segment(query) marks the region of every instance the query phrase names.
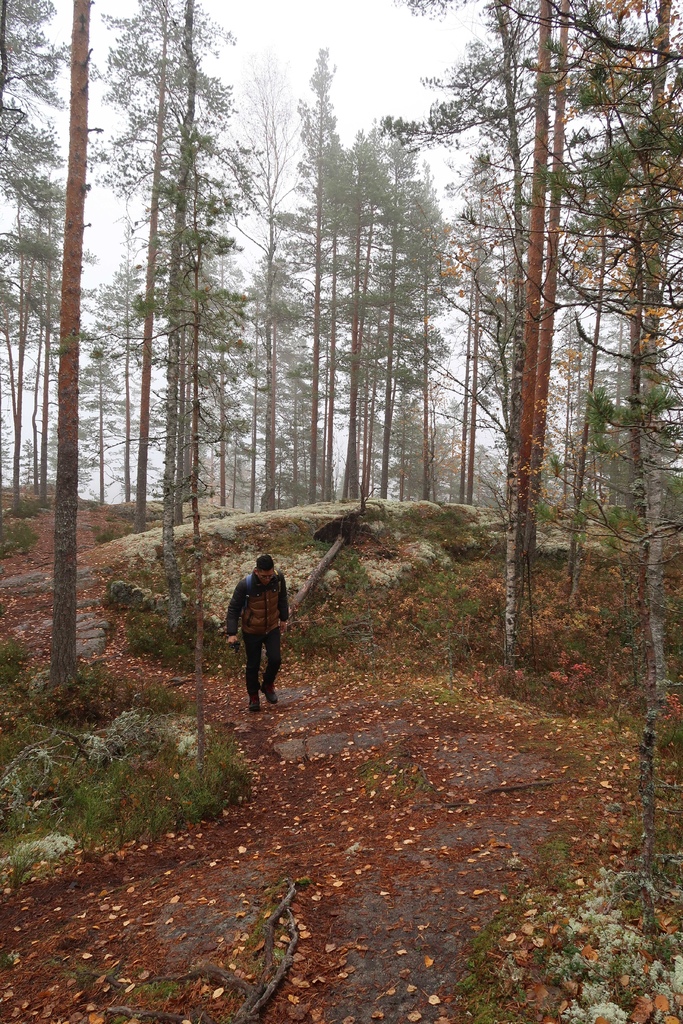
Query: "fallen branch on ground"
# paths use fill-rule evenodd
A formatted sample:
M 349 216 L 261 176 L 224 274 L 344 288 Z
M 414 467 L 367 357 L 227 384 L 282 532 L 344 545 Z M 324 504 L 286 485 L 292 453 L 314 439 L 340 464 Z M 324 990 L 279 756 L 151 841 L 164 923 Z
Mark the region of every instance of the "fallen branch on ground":
M 288 879 L 288 891 L 276 908 L 264 923 L 264 964 L 259 984 L 252 984 L 229 971 L 212 964 L 201 964 L 183 975 L 161 976 L 148 979 L 148 984 L 171 981 L 181 983 L 203 978 L 240 991 L 246 998 L 232 1020 L 232 1024 L 258 1024 L 261 1009 L 265 1007 L 283 980 L 293 963 L 294 954 L 299 940 L 299 932 L 290 908 L 296 891 L 295 883 Z M 160 1021 L 164 1024 L 181 1024 L 189 1019 L 194 1024 L 216 1024 L 204 1010 L 192 1010 L 185 1015 L 121 1006 L 106 1009 L 107 1015 Z M 275 941 L 275 928 L 279 919 L 285 915 L 290 938 L 284 957 L 276 966 L 274 957 Z
M 313 591 L 345 543 L 344 537 L 340 535 L 319 563 L 290 603 L 290 614 L 294 614 L 297 609 L 302 603 L 309 593 Z
M 532 782 L 509 785 L 501 785 L 481 792 L 477 795 L 481 797 L 503 793 L 513 792 L 530 789 L 550 787 L 562 779 L 553 779 L 551 780 L 537 780 Z M 467 798 L 456 802 L 443 805 L 448 808 L 457 807 L 467 804 L 470 798 Z

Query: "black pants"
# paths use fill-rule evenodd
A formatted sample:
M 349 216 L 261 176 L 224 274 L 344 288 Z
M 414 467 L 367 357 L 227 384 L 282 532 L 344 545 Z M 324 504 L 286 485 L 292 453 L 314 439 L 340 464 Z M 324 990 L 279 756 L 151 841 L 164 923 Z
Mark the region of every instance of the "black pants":
M 259 693 L 259 674 L 262 648 L 265 644 L 267 659 L 267 664 L 263 678 L 263 686 L 267 687 L 273 685 L 281 664 L 280 639 L 280 631 L 278 626 L 266 635 L 254 635 L 243 633 L 243 638 L 247 655 L 246 672 L 246 684 L 248 693 L 251 697 Z

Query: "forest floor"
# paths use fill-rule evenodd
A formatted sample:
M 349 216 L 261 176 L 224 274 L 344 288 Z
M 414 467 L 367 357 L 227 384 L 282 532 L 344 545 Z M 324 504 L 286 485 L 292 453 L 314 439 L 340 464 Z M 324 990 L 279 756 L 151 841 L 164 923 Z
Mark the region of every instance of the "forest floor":
M 622 866 L 629 855 L 634 798 L 634 758 L 623 757 L 618 728 L 609 719 L 586 726 L 576 719 L 546 716 L 471 689 L 455 693 L 379 672 L 365 677 L 324 656 L 297 658 L 284 642 L 278 706 L 265 705 L 260 715 L 248 714 L 241 666 L 233 662 L 206 679 L 207 723 L 221 723 L 231 729 L 252 771 L 251 799 L 223 812 L 223 818 L 152 842 L 141 839 L 116 852 L 91 856 L 0 896 L 0 946 L 17 962 L 0 967 L 0 1021 L 102 1022 L 110 1005 L 139 1006 L 147 978 L 182 972 L 202 961 L 235 968 L 266 903 L 285 891 L 287 877 L 298 882 L 293 907 L 300 935 L 293 969 L 261 1015 L 265 1024 L 288 1020 L 356 1024 L 374 1021 L 454 1024 L 471 1019 L 465 981 L 473 970 L 472 941 L 487 935 L 486 956 L 494 971 L 511 948 L 524 976 L 493 1020 L 556 1021 L 566 993 L 545 984 L 534 965 L 539 933 L 525 925 L 560 886 L 581 890 L 602 864 Z M 4 560 L 2 576 L 3 634 L 20 637 L 40 663 L 49 656 L 51 593 L 41 574 L 51 573 L 52 515 L 44 512 L 38 520 L 40 539 L 30 553 Z M 193 680 L 179 681 L 172 670 L 130 656 L 116 611 L 107 607 L 105 665 L 120 674 L 148 678 L 193 691 Z M 91 535 L 106 520 L 103 512 L 92 508 L 79 514 L 80 565 L 85 568 L 78 597 L 84 608 L 96 608 L 104 593 L 103 555 Z M 164 1008 L 182 1016 L 204 999 L 214 1020 L 227 1020 L 236 996 L 201 979 L 190 988 L 170 989 Z M 552 945 L 552 928 L 539 942 Z

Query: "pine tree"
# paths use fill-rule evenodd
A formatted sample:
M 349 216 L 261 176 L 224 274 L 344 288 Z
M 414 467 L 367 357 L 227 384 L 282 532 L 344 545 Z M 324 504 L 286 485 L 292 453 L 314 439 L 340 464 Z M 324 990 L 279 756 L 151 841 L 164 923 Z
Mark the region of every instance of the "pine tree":
M 66 196 L 60 335 L 58 458 L 55 498 L 54 580 L 53 624 L 50 675 L 51 687 L 63 686 L 76 676 L 76 604 L 78 469 L 78 386 L 81 315 L 81 275 L 82 271 L 88 130 L 88 107 L 90 0 L 74 0 L 71 54 L 71 91 L 69 161 Z

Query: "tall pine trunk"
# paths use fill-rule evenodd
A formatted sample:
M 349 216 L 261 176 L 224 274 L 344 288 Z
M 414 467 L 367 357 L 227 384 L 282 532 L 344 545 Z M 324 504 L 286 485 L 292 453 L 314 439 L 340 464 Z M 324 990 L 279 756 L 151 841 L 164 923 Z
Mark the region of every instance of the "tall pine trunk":
M 43 504 L 47 504 L 48 437 L 49 415 L 49 397 L 52 329 L 51 317 L 52 313 L 52 264 L 50 259 L 47 266 L 46 277 L 45 332 L 45 340 L 41 420 L 40 463 L 40 499 Z M 51 240 L 51 222 L 49 222 L 48 236 Z
M 140 403 L 139 441 L 138 452 L 135 518 L 134 528 L 136 533 L 144 532 L 146 528 L 147 477 L 148 473 L 151 387 L 153 348 L 155 283 L 158 248 L 159 194 L 161 177 L 166 95 L 166 71 L 167 39 L 166 10 L 164 6 L 163 23 L 163 36 L 152 185 L 145 290 L 145 315 L 143 334 Z
M 332 501 L 333 495 L 333 452 L 335 397 L 336 373 L 337 300 L 337 236 L 335 231 L 332 242 L 332 279 L 331 290 L 329 366 L 327 421 L 327 444 L 325 490 L 325 500 Z
M 606 236 L 603 228 L 601 247 L 601 256 L 595 322 L 594 328 L 582 433 L 580 440 L 574 486 L 573 508 L 575 521 L 571 537 L 568 562 L 569 592 L 570 604 L 575 599 L 578 589 L 582 553 L 579 539 L 581 507 L 583 502 L 589 431 L 589 421 L 590 399 L 595 386 L 597 363 L 597 356 L 601 325 L 606 258 Z
M 389 306 L 387 332 L 387 352 L 384 394 L 384 413 L 382 459 L 380 486 L 380 498 L 384 499 L 388 498 L 389 468 L 392 425 L 393 404 L 392 399 L 394 380 L 394 359 L 396 304 L 397 246 L 396 232 L 392 232 L 392 245 L 389 281 Z
M 528 479 L 528 460 L 525 466 L 522 451 L 524 396 L 524 378 L 527 358 L 526 343 L 526 330 L 519 331 L 525 304 L 523 267 L 519 264 L 513 286 L 513 347 L 508 418 L 507 502 L 508 519 L 506 535 L 505 662 L 509 668 L 514 667 L 517 655 L 518 625 L 523 574 L 521 550 L 526 507 L 522 497 L 524 475 Z M 515 214 L 514 235 L 514 249 L 519 262 L 523 248 L 523 216 L 522 167 L 515 100 L 515 48 L 510 32 L 510 13 L 504 4 L 496 0 L 495 11 L 503 49 L 503 75 L 506 97 L 506 114 L 509 130 L 509 147 L 514 169 L 513 185 Z M 547 165 L 547 69 L 549 65 L 549 5 L 547 0 L 541 0 L 541 25 L 539 33 L 539 63 L 537 76 L 536 131 L 534 169 L 535 199 L 544 187 L 544 169 Z M 535 260 L 537 264 L 539 243 L 542 268 L 543 224 L 538 225 L 540 208 L 534 219 Z M 540 285 L 540 269 L 535 282 Z M 536 296 L 540 302 L 540 287 Z
M 191 471 L 190 482 L 193 530 L 193 550 L 195 573 L 195 693 L 197 724 L 197 765 L 199 772 L 203 772 L 205 753 L 205 730 L 203 664 L 204 622 L 203 587 L 203 555 L 199 506 L 199 465 L 200 431 L 199 346 L 200 328 L 199 303 L 199 274 L 202 255 L 200 247 L 197 252 L 194 274 L 194 291 L 191 374 L 192 382 L 191 455 Z M 196 222 L 196 203 L 198 198 L 195 193 L 195 233 L 198 238 L 198 230 Z
M 555 112 L 553 138 L 552 184 L 548 218 L 548 233 L 544 299 L 539 338 L 538 357 L 533 414 L 528 510 L 525 527 L 524 549 L 533 558 L 536 538 L 536 507 L 540 497 L 541 473 L 544 458 L 548 400 L 552 358 L 558 275 L 561 208 L 561 187 L 559 179 L 563 166 L 565 142 L 566 85 L 569 0 L 562 0 L 558 69 L 558 78 L 555 91 Z
M 181 578 L 174 545 L 174 533 L 176 446 L 178 431 L 178 396 L 180 351 L 182 330 L 184 277 L 182 264 L 183 254 L 183 238 L 186 226 L 189 182 L 193 159 L 193 135 L 196 103 L 197 69 L 193 48 L 194 14 L 194 0 L 186 0 L 183 45 L 187 67 L 187 90 L 186 105 L 181 134 L 181 145 L 169 272 L 169 301 L 171 322 L 169 326 L 166 404 L 166 431 L 163 493 L 163 560 L 168 590 L 168 623 L 170 629 L 176 630 L 182 620 L 182 601 Z
M 58 447 L 55 504 L 53 621 L 51 648 L 50 683 L 52 687 L 64 686 L 75 677 L 77 665 L 76 634 L 78 462 L 78 428 L 79 354 L 81 322 L 81 276 L 82 270 L 88 129 L 88 105 L 90 0 L 74 0 L 71 55 L 70 129 L 62 278 L 58 394 Z

